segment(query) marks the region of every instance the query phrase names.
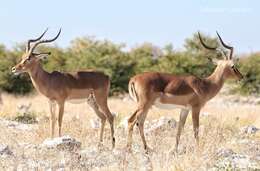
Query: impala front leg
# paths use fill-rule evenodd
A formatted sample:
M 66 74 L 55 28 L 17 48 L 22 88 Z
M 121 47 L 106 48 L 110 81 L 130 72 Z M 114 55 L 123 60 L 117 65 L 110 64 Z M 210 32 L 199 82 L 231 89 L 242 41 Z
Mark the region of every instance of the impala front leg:
M 198 107 L 193 107 L 192 110 L 192 118 L 193 124 L 194 136 L 196 141 L 197 147 L 199 144 L 199 134 L 198 136 L 199 132 L 199 120 L 200 108 Z
M 59 108 L 58 123 L 59 129 L 58 127 L 59 135 L 60 136 L 61 136 L 61 132 L 62 122 L 64 111 L 64 101 L 58 103 Z
M 181 133 L 184 127 L 189 111 L 190 110 L 185 109 L 181 109 L 179 122 L 178 125 L 178 129 L 176 137 L 176 139 L 175 152 L 179 151 L 178 150 L 178 147 Z
M 147 152 L 151 152 L 152 150 L 147 144 L 144 133 L 144 122 L 146 118 L 148 112 L 148 108 L 143 108 L 145 109 L 140 110 L 138 114 L 137 112 L 137 123 L 139 130 L 140 135 L 143 143 L 144 150 Z
M 50 100 L 49 102 L 50 114 L 50 132 L 51 138 L 54 138 L 54 133 L 56 121 L 56 105 L 55 101 Z

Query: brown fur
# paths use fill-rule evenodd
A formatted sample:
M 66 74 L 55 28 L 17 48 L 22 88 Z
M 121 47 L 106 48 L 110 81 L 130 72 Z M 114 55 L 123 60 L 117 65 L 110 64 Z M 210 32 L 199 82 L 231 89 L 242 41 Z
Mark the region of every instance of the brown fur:
M 38 91 L 49 99 L 50 103 L 50 108 L 51 118 L 50 116 L 51 137 L 54 137 L 54 132 L 56 120 L 55 113 L 56 103 L 59 107 L 58 121 L 59 131 L 59 136 L 61 136 L 62 119 L 64 111 L 65 101 L 75 99 L 87 99 L 91 99 L 92 103 L 90 105 L 101 120 L 100 142 L 104 141 L 103 140 L 103 132 L 106 118 L 109 122 L 111 130 L 111 134 L 112 146 L 115 147 L 114 128 L 113 124 L 114 120 L 114 117 L 111 113 L 108 107 L 107 103 L 107 99 L 110 87 L 110 81 L 108 76 L 100 72 L 96 71 L 80 71 L 72 73 L 64 73 L 56 71 L 49 73 L 47 72 L 41 67 L 39 55 L 45 55 L 49 53 L 35 54 L 31 52 L 26 52 L 23 56 L 21 62 L 11 69 L 15 73 L 27 72 L 29 74 L 34 86 Z
M 179 126 L 176 138 L 176 144 L 175 148 L 177 149 L 181 132 L 185 123 L 188 114 L 191 107 L 192 113 L 194 131 L 194 135 L 198 143 L 199 115 L 200 111 L 204 104 L 212 98 L 218 93 L 226 79 L 231 78 L 241 79 L 242 77 L 241 73 L 233 66 L 233 62 L 229 60 L 223 60 L 218 62 L 218 65 L 213 73 L 208 77 L 203 79 L 193 76 L 179 76 L 171 74 L 154 72 L 150 72 L 139 74 L 131 78 L 129 82 L 129 86 L 132 89 L 129 89 L 130 95 L 136 94 L 138 106 L 136 110 L 132 115 L 128 121 L 129 126 L 128 129 L 128 148 L 131 148 L 133 127 L 135 123 L 138 123 L 140 133 L 145 149 L 149 148 L 148 147 L 144 136 L 143 129 L 143 125 L 148 111 L 151 106 L 155 104 L 155 100 L 159 99 L 160 103 L 168 104 L 172 104 L 184 106 L 181 113 L 180 118 Z

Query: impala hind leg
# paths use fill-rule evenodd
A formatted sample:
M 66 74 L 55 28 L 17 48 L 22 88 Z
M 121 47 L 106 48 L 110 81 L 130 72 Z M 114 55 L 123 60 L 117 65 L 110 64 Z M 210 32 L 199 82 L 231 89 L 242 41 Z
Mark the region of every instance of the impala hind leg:
M 148 150 L 148 147 L 145 139 L 144 130 L 144 122 L 148 112 L 149 106 L 148 108 L 148 104 L 147 106 L 138 107 L 138 108 L 131 116 L 128 120 L 128 134 L 127 147 L 130 152 L 131 150 L 132 142 L 132 138 L 133 130 L 135 123 L 138 126 L 140 134 L 143 144 L 145 150 Z
M 136 115 L 138 111 L 137 109 L 131 116 L 128 120 L 128 133 L 127 144 L 127 148 L 130 152 L 131 149 L 132 143 L 132 137 L 134 125 L 136 124 Z
M 55 101 L 51 101 L 50 99 L 49 103 L 50 115 L 50 134 L 51 138 L 54 138 L 54 133 L 56 122 L 56 103 Z
M 176 152 L 178 151 L 178 147 L 181 133 L 184 127 L 189 111 L 188 109 L 181 109 L 180 116 L 179 120 L 177 133 L 176 138 L 176 142 L 174 151 Z
M 61 130 L 62 126 L 62 122 L 64 111 L 64 100 L 63 102 L 59 102 L 58 104 L 59 108 L 58 123 L 58 129 L 59 135 L 60 137 L 62 133 Z
M 101 144 L 103 141 L 103 134 L 106 120 L 106 116 L 100 111 L 95 99 L 94 94 L 91 93 L 87 100 L 87 102 L 89 105 L 100 119 L 101 121 L 101 126 L 100 130 L 99 143 Z
M 112 148 L 116 147 L 115 146 L 114 128 L 114 117 L 110 111 L 107 104 L 107 94 L 108 94 L 107 92 L 99 91 L 94 91 L 94 96 L 95 98 L 99 108 L 102 113 L 104 113 L 104 114 L 110 125 L 111 133 L 112 144 Z
M 148 111 L 148 109 L 150 108 L 146 107 L 144 108 L 143 108 L 140 110 L 139 111 L 137 114 L 137 123 L 136 123 L 139 129 L 139 132 L 142 140 L 143 146 L 146 151 L 150 151 L 149 150 L 151 151 L 151 149 L 147 144 L 144 133 L 144 122 L 146 118 Z

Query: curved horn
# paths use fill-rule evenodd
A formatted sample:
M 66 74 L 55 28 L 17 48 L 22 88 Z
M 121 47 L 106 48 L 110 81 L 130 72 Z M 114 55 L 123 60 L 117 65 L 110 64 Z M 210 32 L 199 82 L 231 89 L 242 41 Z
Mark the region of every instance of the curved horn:
M 50 39 L 43 40 L 36 42 L 32 48 L 31 47 L 30 52 L 31 54 L 34 50 L 39 44 L 48 43 L 55 41 L 59 36 L 61 32 L 61 27 L 58 33 L 54 38 Z
M 204 43 L 199 32 L 198 33 L 198 34 L 200 41 L 204 48 L 211 50 L 216 50 L 218 48 L 216 47 L 210 47 Z
M 234 48 L 225 44 L 221 37 L 218 33 L 216 30 L 216 32 L 218 37 L 220 41 L 223 46 L 224 47 L 230 50 L 230 54 L 228 59 L 232 59 L 233 54 L 233 50 Z
M 34 42 L 39 41 L 45 34 L 48 30 L 48 28 L 45 29 L 45 30 L 38 38 L 34 39 L 29 39 L 27 43 L 26 51 L 27 53 L 30 49 L 30 44 Z

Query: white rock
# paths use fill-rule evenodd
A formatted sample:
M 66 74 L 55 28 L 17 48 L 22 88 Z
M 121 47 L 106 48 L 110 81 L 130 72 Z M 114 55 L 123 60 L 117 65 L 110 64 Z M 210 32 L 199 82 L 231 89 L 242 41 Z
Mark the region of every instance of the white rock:
M 80 149 L 81 145 L 81 142 L 77 141 L 76 139 L 72 138 L 69 136 L 62 136 L 64 137 L 59 137 L 52 139 L 46 139 L 42 144 L 43 147 L 52 148 L 56 148 L 60 150 L 75 150 Z
M 260 169 L 259 165 L 254 161 L 250 159 L 250 157 L 246 155 L 237 154 L 233 154 L 229 156 L 221 159 L 215 164 L 215 167 L 219 169 L 220 170 L 252 170 L 256 170 Z
M 204 112 L 200 114 L 202 115 L 200 116 L 207 116 L 205 117 L 210 116 L 210 113 L 206 112 Z
M 222 148 L 217 151 L 217 156 L 220 157 L 228 157 L 234 154 L 235 154 L 233 150 L 231 149 L 224 149 Z
M 98 149 L 94 148 L 88 149 L 90 148 L 82 150 L 80 152 L 81 155 L 86 156 L 92 158 L 96 156 L 97 154 L 98 156 L 99 151 L 98 153 Z
M 253 134 L 257 132 L 258 130 L 259 132 L 259 128 L 257 128 L 253 125 L 249 125 L 249 126 L 242 127 L 241 129 L 241 133 L 248 134 Z
M 228 149 L 222 149 L 224 148 L 217 150 L 217 155 L 218 159 L 215 164 L 213 168 L 209 169 L 209 170 L 213 171 L 214 170 L 249 170 L 260 169 L 260 166 L 253 160 L 247 155 L 238 154 L 233 151 L 234 150 Z
M 24 114 L 28 113 L 30 109 L 32 104 L 30 103 L 25 103 L 21 104 L 18 104 L 17 107 L 17 112 L 23 114 Z
M 118 113 L 112 112 L 111 111 L 112 116 L 117 117 L 118 115 Z
M 8 145 L 2 144 L 0 144 L 0 155 L 11 155 L 14 153 L 9 149 Z
M 147 133 L 158 130 L 159 129 L 174 128 L 176 128 L 177 124 L 176 120 L 175 119 L 163 116 L 157 120 L 152 121 L 151 125 L 149 125 L 149 127 L 144 131 Z
M 254 101 L 256 105 L 259 105 L 260 103 L 260 98 L 256 98 L 258 99 L 254 99 L 256 100 Z
M 14 121 L 7 120 L 3 119 L 0 119 L 0 125 L 4 126 L 8 128 L 16 129 L 24 131 L 30 131 L 34 129 L 32 125 L 30 124 L 25 124 Z
M 101 126 L 100 120 L 98 119 L 90 119 L 90 122 L 91 128 L 96 129 L 100 128 Z

